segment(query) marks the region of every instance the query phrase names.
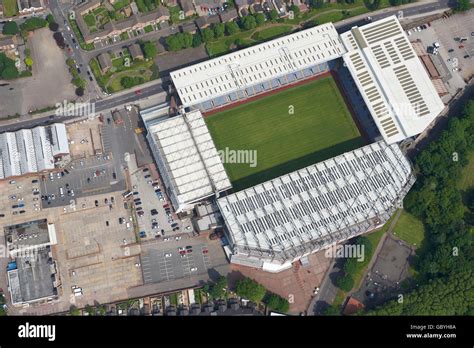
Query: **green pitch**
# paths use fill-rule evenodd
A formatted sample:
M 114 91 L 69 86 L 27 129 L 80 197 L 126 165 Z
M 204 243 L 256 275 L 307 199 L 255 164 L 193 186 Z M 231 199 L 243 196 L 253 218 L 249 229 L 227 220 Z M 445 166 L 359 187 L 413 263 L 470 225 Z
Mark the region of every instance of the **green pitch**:
M 256 150 L 257 159 L 255 168 L 245 163 L 224 163 L 227 172 L 233 184 L 235 190 L 240 190 L 335 156 L 362 146 L 364 142 L 338 89 L 334 80 L 329 76 L 303 85 L 294 87 L 276 94 L 220 112 L 206 118 L 207 124 L 218 150 Z

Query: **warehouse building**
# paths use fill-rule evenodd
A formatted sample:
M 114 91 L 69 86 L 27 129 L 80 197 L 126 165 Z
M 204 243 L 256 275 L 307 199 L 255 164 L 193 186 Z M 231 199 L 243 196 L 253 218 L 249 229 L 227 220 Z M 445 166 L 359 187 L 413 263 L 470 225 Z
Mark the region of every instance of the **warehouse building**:
M 197 108 L 204 112 L 246 99 L 265 92 L 303 80 L 328 71 L 328 62 L 342 56 L 345 50 L 332 23 L 328 23 L 279 38 L 175 71 L 170 74 L 183 106 Z
M 56 263 L 53 258 L 51 247 L 57 244 L 57 240 L 55 226 L 42 219 L 5 227 L 5 243 L 11 260 L 8 265 L 7 272 L 8 286 L 13 305 L 23 305 L 32 303 L 50 301 L 57 297 L 58 293 L 57 289 L 60 283 Z
M 410 164 L 397 144 L 387 145 L 383 140 L 274 179 L 217 200 L 226 225 L 229 244 L 232 251 L 231 262 L 261 269 L 271 272 L 280 272 L 302 257 L 326 247 L 380 227 L 387 221 L 400 204 L 415 181 Z
M 192 209 L 195 203 L 220 193 L 231 188 L 231 184 L 200 111 L 196 110 L 182 115 L 170 118 L 167 116 L 168 108 L 159 106 L 140 112 L 148 132 L 147 138 L 164 183 L 168 195 L 176 211 L 180 212 Z
M 23 129 L 16 132 L 8 132 L 0 134 L 0 179 L 51 170 L 55 168 L 55 162 L 60 158 L 69 155 L 69 147 L 65 125 L 61 123 L 57 123 L 47 126 L 39 126 L 32 129 Z
M 340 36 L 347 51 L 343 58 L 381 134 L 387 143 L 391 144 L 419 134 L 425 130 L 444 108 L 443 103 L 396 17 L 392 16 L 360 27 L 355 27 Z

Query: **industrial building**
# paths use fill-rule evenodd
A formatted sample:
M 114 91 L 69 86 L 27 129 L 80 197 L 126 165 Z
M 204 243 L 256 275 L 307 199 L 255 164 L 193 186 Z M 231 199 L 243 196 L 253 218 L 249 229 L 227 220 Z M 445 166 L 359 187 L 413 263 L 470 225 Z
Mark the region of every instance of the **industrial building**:
M 56 123 L 48 126 L 39 126 L 32 129 L 23 129 L 16 132 L 8 132 L 0 134 L 0 179 L 45 171 L 54 169 L 56 160 L 64 156 L 69 155 L 69 146 L 67 137 L 66 126 L 61 123 Z
M 257 268 L 272 272 L 278 272 L 291 267 L 291 263 L 306 255 L 382 226 L 389 218 L 402 201 L 415 181 L 410 164 L 397 144 L 387 145 L 383 140 L 285 175 L 219 199 L 218 204 L 226 225 L 231 249 L 232 249 L 231 262 Z
M 329 71 L 327 62 L 340 57 L 345 51 L 337 33 L 332 23 L 328 23 L 279 38 L 175 71 L 170 74 L 183 106 L 197 108 L 204 112 L 246 99 L 250 97 Z
M 425 130 L 428 126 L 444 109 L 444 105 L 416 53 L 405 34 L 396 16 L 392 16 L 360 27 L 356 27 L 340 35 L 347 52 L 342 56 L 381 134 L 387 143 L 391 144 L 419 134 Z
M 158 106 L 141 112 L 141 116 L 147 130 L 147 139 L 160 172 L 168 195 L 176 211 L 180 212 L 192 209 L 195 203 L 208 197 L 216 195 L 231 188 L 231 184 L 200 111 L 195 110 L 186 114 L 170 118 L 166 117 L 168 113 Z
M 60 283 L 57 272 L 56 264 L 52 257 L 51 246 L 56 245 L 57 241 L 56 232 L 54 224 L 47 223 L 47 220 L 38 220 L 5 227 L 5 242 L 11 261 L 8 265 L 7 270 L 8 285 L 13 305 L 22 305 L 42 301 L 46 301 L 52 299 L 58 295 L 57 289 Z

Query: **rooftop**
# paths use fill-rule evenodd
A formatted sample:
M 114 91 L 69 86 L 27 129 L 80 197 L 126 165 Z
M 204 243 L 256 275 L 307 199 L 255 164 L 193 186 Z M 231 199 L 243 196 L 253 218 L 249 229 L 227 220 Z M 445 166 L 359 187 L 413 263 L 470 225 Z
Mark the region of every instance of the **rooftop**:
M 344 48 L 332 23 L 328 23 L 308 29 L 241 50 L 175 71 L 170 74 L 184 107 L 196 105 L 211 99 L 244 89 L 249 85 L 254 85 L 303 69 L 338 58 L 345 52 Z
M 421 133 L 440 113 L 444 109 L 444 105 L 440 98 L 396 17 L 392 16 L 360 27 L 355 27 L 351 30 L 342 34 L 341 38 L 348 52 L 344 55 L 344 59 L 384 139 L 389 143 L 393 143 Z
M 231 185 L 219 156 L 201 113 L 197 110 L 178 116 L 170 118 L 163 117 L 155 119 L 145 110 L 142 114 L 148 130 L 148 139 L 158 156 L 157 161 L 159 166 L 161 165 L 160 171 L 166 178 L 169 188 L 172 192 L 173 204 L 179 206 L 191 203 L 225 190 L 230 189 Z
M 231 244 L 239 254 L 251 253 L 284 261 L 312 251 L 318 250 L 332 242 L 346 239 L 354 233 L 359 234 L 378 224 L 381 218 L 396 205 L 413 183 L 410 164 L 396 144 L 388 146 L 384 141 L 380 141 L 255 186 L 219 199 L 218 204 L 229 231 Z
M 12 301 L 14 304 L 33 301 L 57 295 L 57 289 L 54 287 L 55 273 L 53 261 L 49 256 L 49 251 L 46 249 L 42 249 L 21 257 L 16 258 L 16 262 L 17 268 L 8 272 L 9 286 L 12 297 Z

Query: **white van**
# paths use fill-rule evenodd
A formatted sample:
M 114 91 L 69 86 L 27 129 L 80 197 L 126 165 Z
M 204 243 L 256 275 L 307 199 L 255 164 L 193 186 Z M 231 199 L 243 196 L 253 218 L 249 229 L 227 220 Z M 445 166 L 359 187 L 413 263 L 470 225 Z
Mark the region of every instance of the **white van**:
M 60 196 L 63 197 L 64 197 L 64 191 L 62 187 L 60 187 L 59 190 Z

